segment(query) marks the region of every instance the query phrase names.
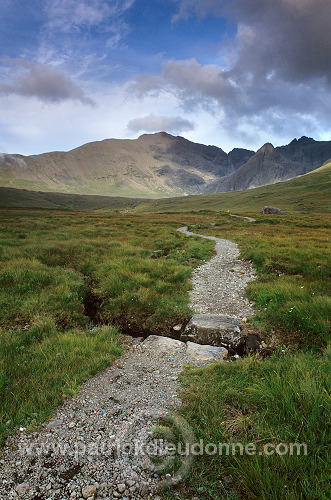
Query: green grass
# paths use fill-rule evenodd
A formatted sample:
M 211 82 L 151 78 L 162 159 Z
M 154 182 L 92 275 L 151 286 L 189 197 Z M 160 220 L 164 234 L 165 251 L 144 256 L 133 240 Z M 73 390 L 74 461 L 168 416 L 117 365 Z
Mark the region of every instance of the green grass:
M 51 192 L 47 192 L 47 186 L 32 186 L 31 189 L 38 189 L 40 190 L 17 189 L 9 187 L 0 187 L 0 206 L 4 207 L 56 209 L 76 211 L 102 210 L 105 211 L 123 211 L 132 210 L 138 204 L 144 201 L 143 196 L 138 194 L 136 198 L 130 197 L 127 198 L 118 196 L 103 196 L 97 195 L 75 194 Z M 41 191 L 42 187 L 46 190 Z
M 175 229 L 186 224 L 193 231 L 229 239 L 238 242 L 243 257 L 252 260 L 259 278 L 249 286 L 247 294 L 256 303 L 257 315 L 251 320 L 277 348 L 274 356 L 264 360 L 250 358 L 197 370 L 187 369 L 182 378 L 184 386 L 182 415 L 189 423 L 196 437 L 206 442 L 271 444 L 299 442 L 307 444 L 308 454 L 304 456 L 272 455 L 199 456 L 186 481 L 179 490 L 180 498 L 225 499 L 330 499 L 327 449 L 330 433 L 330 352 L 326 347 L 330 342 L 330 222 L 327 214 L 282 214 L 278 216 L 255 215 L 254 223 L 219 212 L 172 214 L 128 214 L 78 213 L 42 210 L 0 210 L 0 335 L 1 439 L 21 426 L 34 426 L 50 417 L 55 406 L 74 393 L 88 377 L 109 365 L 121 351 L 119 331 L 170 335 L 173 325 L 186 322 L 192 313 L 188 306 L 189 277 L 192 270 L 213 254 L 213 242 L 196 237 L 186 237 Z
M 330 213 L 330 195 L 331 163 L 312 172 L 288 181 L 249 190 L 205 195 L 180 197 L 156 200 L 146 203 L 139 204 L 135 210 L 140 213 L 145 212 L 151 213 L 203 211 L 213 211 L 228 210 L 240 213 L 247 212 L 259 213 L 262 208 L 267 205 L 279 207 L 283 211 L 310 213 L 308 212 L 323 213 Z
M 189 278 L 192 268 L 211 256 L 213 249 L 212 243 L 206 245 L 200 238 L 189 239 L 176 231 L 179 222 L 135 216 L 23 210 L 1 210 L 0 235 L 0 378 L 0 442 L 18 427 L 43 422 L 64 398 L 76 391 L 85 380 L 111 363 L 114 357 L 122 353 L 120 332 L 146 335 L 150 333 L 168 335 L 174 333 L 173 326 L 188 320 L 191 314 L 188 304 Z
M 66 398 L 73 395 L 81 386 L 84 381 L 111 364 L 114 359 L 123 352 L 118 333 L 116 329 L 109 327 L 103 327 L 97 330 L 81 329 L 76 328 L 63 331 L 59 331 L 54 323 L 48 318 L 38 318 L 31 328 L 23 329 L 0 330 L 1 342 L 0 389 L 0 442 L 9 434 L 19 427 L 26 426 L 33 428 L 51 417 L 54 408 Z
M 310 353 L 278 353 L 263 361 L 253 358 L 248 358 L 232 363 L 219 363 L 203 369 L 189 369 L 182 375 L 184 406 L 180 412 L 193 429 L 198 443 L 202 440 L 204 453 L 198 459 L 188 481 L 181 488 L 180 498 L 190 498 L 199 492 L 199 499 L 236 499 L 240 498 L 274 500 L 329 499 L 331 492 L 329 474 L 331 462 L 329 453 L 331 438 L 329 430 L 331 410 L 330 385 L 330 359 L 331 351 L 327 349 L 322 356 L 317 357 Z M 208 454 L 205 447 L 208 443 L 223 444 L 221 448 L 222 453 Z M 290 444 L 301 443 L 298 456 L 297 447 Z M 166 498 L 173 498 L 171 493 Z

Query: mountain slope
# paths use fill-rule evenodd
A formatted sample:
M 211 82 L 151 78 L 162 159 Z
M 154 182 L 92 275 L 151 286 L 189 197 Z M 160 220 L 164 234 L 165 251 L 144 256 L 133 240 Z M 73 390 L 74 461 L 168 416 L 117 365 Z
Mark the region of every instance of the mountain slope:
M 256 154 L 234 172 L 217 180 L 212 182 L 204 191 L 208 193 L 225 192 L 243 190 L 271 184 L 290 179 L 314 170 L 324 164 L 331 156 L 331 141 L 315 141 L 311 138 L 303 137 L 299 140 L 295 139 L 288 145 L 274 148 L 272 144 L 268 143 L 258 150 Z
M 92 211 L 96 210 L 111 211 L 126 211 L 131 210 L 137 205 L 148 200 L 141 199 L 118 197 L 113 197 L 94 195 L 81 195 L 65 193 L 31 191 L 24 189 L 9 188 L 5 187 L 0 187 L 0 207 L 34 208 L 67 210 L 78 211 Z
M 107 139 L 103 141 L 89 143 L 67 152 L 55 152 L 29 156 L 0 154 L 0 186 L 33 190 L 34 191 L 144 198 L 160 198 L 194 194 L 236 191 L 267 185 L 286 180 L 306 173 L 320 166 L 331 157 L 331 141 L 318 141 L 305 137 L 295 139 L 288 145 L 275 148 L 271 144 L 267 143 L 255 153 L 250 150 L 236 148 L 227 154 L 220 148 L 194 143 L 183 138 L 161 132 L 154 134 L 145 134 L 135 140 Z
M 318 213 L 331 213 L 331 161 L 329 163 L 309 173 L 287 181 L 271 185 L 238 192 L 231 192 L 182 197 L 151 201 L 138 205 L 135 211 L 140 213 L 145 212 L 151 213 L 174 212 L 186 212 L 203 210 L 224 211 L 259 212 L 263 206 L 269 205 L 279 207 L 283 211 Z
M 200 193 L 213 181 L 232 172 L 246 161 L 255 152 L 246 150 L 236 150 L 228 155 L 220 148 L 193 143 L 181 137 L 176 137 L 163 132 L 155 134 L 145 134 L 135 140 L 108 139 L 100 142 L 89 143 L 68 152 L 56 152 L 24 157 L 20 155 L 0 155 L 0 186 L 12 187 L 43 191 L 54 191 L 68 193 L 149 197 L 172 196 L 182 194 Z

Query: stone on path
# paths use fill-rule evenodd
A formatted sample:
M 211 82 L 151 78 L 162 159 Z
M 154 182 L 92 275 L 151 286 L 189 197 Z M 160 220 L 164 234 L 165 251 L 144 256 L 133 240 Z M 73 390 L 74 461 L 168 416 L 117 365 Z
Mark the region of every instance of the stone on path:
M 187 356 L 186 361 L 191 364 L 200 364 L 202 361 L 205 364 L 221 361 L 227 357 L 228 352 L 225 348 L 209 345 L 203 345 L 189 341 L 187 344 L 181 341 L 166 337 L 151 335 L 144 340 L 143 345 L 148 347 L 154 351 L 163 352 L 174 356 L 181 351 L 181 354 Z
M 164 352 L 169 353 L 173 352 L 174 354 L 185 347 L 185 345 L 183 342 L 168 337 L 164 337 L 155 335 L 149 335 L 142 343 L 142 345 L 156 350 L 160 352 Z
M 23 495 L 28 491 L 30 487 L 29 483 L 24 482 L 16 486 L 15 490 L 18 495 Z
M 214 346 L 229 345 L 235 345 L 241 337 L 241 332 L 237 319 L 227 315 L 211 314 L 195 314 L 192 317 L 181 336 L 181 341 L 189 341 L 201 344 L 206 344 Z
M 195 362 L 203 361 L 204 362 L 208 361 L 213 362 L 217 362 L 221 361 L 227 357 L 228 353 L 227 349 L 223 347 L 212 346 L 208 345 L 202 345 L 188 341 L 187 344 L 187 348 L 186 353 L 189 357 L 189 361 L 194 363 Z

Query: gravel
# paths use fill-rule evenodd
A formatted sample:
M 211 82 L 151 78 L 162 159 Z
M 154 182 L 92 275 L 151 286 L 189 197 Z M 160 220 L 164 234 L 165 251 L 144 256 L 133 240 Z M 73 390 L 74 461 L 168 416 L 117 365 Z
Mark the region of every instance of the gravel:
M 239 258 L 239 250 L 237 244 L 228 240 L 223 239 L 210 236 L 204 236 L 188 231 L 185 227 L 178 230 L 187 235 L 199 236 L 203 238 L 215 241 L 215 247 L 216 255 L 207 262 L 193 271 L 192 279 L 193 287 L 191 294 L 191 307 L 197 313 L 202 313 L 223 314 L 235 317 L 240 320 L 253 316 L 255 312 L 252 305 L 245 296 L 245 289 L 248 283 L 256 278 L 253 268 L 250 262 L 244 261 Z
M 41 500 L 45 499 L 64 500 L 161 499 L 156 489 L 159 480 L 149 456 L 157 451 L 152 429 L 158 419 L 179 407 L 181 403 L 177 393 L 178 385 L 177 376 L 189 361 L 185 344 L 179 342 L 170 349 L 149 341 L 140 342 L 136 339 L 131 339 L 131 343 L 124 354 L 111 367 L 89 380 L 75 397 L 69 399 L 58 409 L 50 422 L 46 423 L 35 433 L 22 429 L 7 440 L 0 456 L 0 500 L 22 499 L 27 500 Z M 254 276 L 251 266 L 239 259 L 237 245 L 229 241 L 206 236 L 216 242 L 217 255 L 193 273 L 194 288 L 191 298 L 193 309 L 199 313 L 210 312 L 230 314 L 241 318 L 254 314 L 253 308 L 244 297 L 244 287 Z M 181 228 L 187 234 L 192 234 Z

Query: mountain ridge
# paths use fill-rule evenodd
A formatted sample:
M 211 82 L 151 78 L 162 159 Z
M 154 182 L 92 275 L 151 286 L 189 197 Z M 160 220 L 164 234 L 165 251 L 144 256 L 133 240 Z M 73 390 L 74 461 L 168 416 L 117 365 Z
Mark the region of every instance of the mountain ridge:
M 304 136 L 299 139 L 295 139 L 285 146 L 274 147 L 271 143 L 266 143 L 257 151 L 240 148 L 235 148 L 228 153 L 216 146 L 194 143 L 180 136 L 173 136 L 165 132 L 160 132 L 153 134 L 143 134 L 137 139 L 107 139 L 84 144 L 67 152 L 57 151 L 28 156 L 13 154 L 0 154 L 0 186 L 36 191 L 143 198 L 158 198 L 249 189 L 286 180 L 316 169 L 331 157 L 331 141 L 318 141 Z

